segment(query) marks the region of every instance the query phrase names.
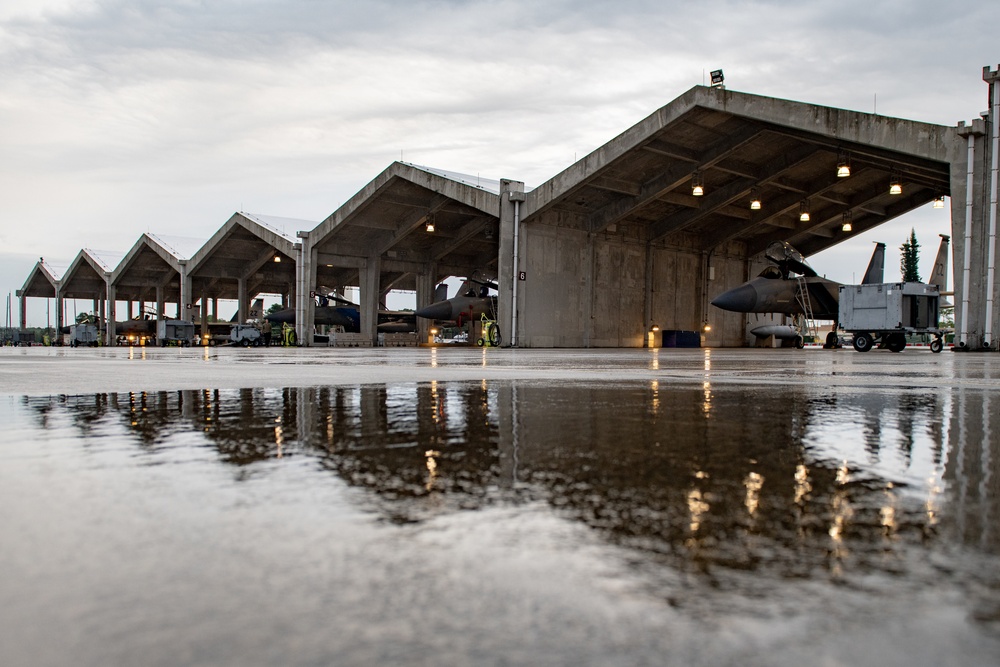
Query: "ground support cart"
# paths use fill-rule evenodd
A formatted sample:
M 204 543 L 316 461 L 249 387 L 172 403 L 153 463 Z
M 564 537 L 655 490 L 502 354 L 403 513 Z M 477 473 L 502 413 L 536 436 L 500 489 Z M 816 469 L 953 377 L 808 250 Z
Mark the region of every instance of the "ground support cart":
M 193 322 L 182 320 L 171 320 L 159 320 L 157 330 L 157 339 L 160 345 L 164 347 L 170 345 L 190 346 L 195 337 L 195 326 Z
M 938 286 L 912 282 L 851 285 L 840 286 L 839 303 L 839 327 L 854 336 L 853 347 L 860 352 L 868 352 L 875 344 L 895 352 L 900 352 L 907 346 L 906 336 L 912 334 L 931 334 L 936 336 L 930 345 L 931 352 L 942 352 L 944 331 L 938 327 L 939 291 Z
M 502 344 L 502 339 L 497 321 L 493 319 L 488 319 L 484 312 L 481 316 L 481 336 L 476 340 L 479 347 L 498 347 Z
M 230 339 L 233 344 L 245 347 L 255 346 L 259 346 L 263 344 L 262 334 L 256 326 L 248 324 L 237 324 L 232 327 L 230 335 Z
M 99 331 L 97 326 L 89 323 L 73 324 L 70 328 L 69 343 L 71 347 L 85 346 L 96 347 L 99 343 Z

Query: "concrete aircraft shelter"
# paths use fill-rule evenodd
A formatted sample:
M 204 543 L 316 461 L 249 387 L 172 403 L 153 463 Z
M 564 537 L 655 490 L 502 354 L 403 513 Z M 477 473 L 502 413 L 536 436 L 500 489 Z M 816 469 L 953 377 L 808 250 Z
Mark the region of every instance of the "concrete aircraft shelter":
M 184 291 L 185 283 L 180 277 L 185 274 L 188 259 L 205 241 L 180 237 L 169 237 L 145 232 L 128 252 L 113 272 L 111 280 L 111 289 L 108 297 L 106 318 L 108 322 L 116 321 L 116 301 L 156 303 L 156 313 L 164 314 L 166 302 L 177 304 L 177 316 L 181 317 L 192 300 L 191 295 Z M 107 344 L 114 345 L 114 327 L 108 327 Z
M 243 322 L 248 319 L 248 308 L 250 301 L 260 294 L 279 294 L 286 297 L 295 295 L 295 284 L 301 246 L 294 235 L 298 229 L 315 227 L 316 222 L 237 212 L 186 262 L 186 278 L 192 299 L 230 299 L 239 301 L 238 321 Z
M 399 162 L 395 162 L 313 230 L 300 232 L 305 262 L 302 273 L 305 284 L 296 303 L 299 340 L 310 345 L 314 310 L 310 293 L 320 288 L 360 287 L 361 332 L 376 340 L 376 313 L 385 294 L 392 289 L 416 290 L 418 308 L 431 303 L 435 284 L 448 276 L 478 276 L 495 278 L 498 258 L 497 226 L 499 210 L 499 183 Z M 426 337 L 427 322 L 420 320 L 421 334 Z
M 27 328 L 26 319 L 26 306 L 25 302 L 27 297 L 53 299 L 57 297 L 64 268 L 47 262 L 42 258 L 35 264 L 21 289 L 15 292 L 19 300 L 20 314 L 20 328 L 23 330 Z M 61 325 L 61 309 L 57 307 L 57 327 Z
M 66 299 L 92 300 L 93 304 L 93 313 L 103 313 L 105 304 L 108 298 L 114 268 L 119 264 L 125 255 L 121 252 L 102 251 L 85 248 L 79 252 L 63 275 L 57 300 L 57 308 L 61 315 L 63 311 L 63 304 Z M 73 322 L 62 322 L 60 327 L 64 324 L 69 324 Z
M 708 346 L 743 346 L 746 316 L 710 308 L 712 297 L 750 278 L 754 258 L 772 241 L 787 240 L 808 256 L 951 192 L 953 128 L 697 86 L 528 194 L 516 212 L 504 196 L 500 275 L 521 277 L 515 296 L 511 280 L 502 280 L 501 325 L 509 328 L 516 312 L 516 345 L 535 347 L 642 347 L 650 328 L 702 331 L 704 323 L 714 324 L 705 339 Z M 890 180 L 901 179 L 903 194 L 889 195 Z M 849 162 L 851 177 L 837 178 L 839 162 Z M 846 214 L 852 219 L 853 232 L 841 231 Z M 760 197 L 761 210 L 750 210 L 751 195 Z M 803 208 L 810 212 L 810 222 L 799 221 Z M 695 183 L 703 186 L 703 196 L 692 194 Z M 515 268 L 513 238 L 519 236 Z

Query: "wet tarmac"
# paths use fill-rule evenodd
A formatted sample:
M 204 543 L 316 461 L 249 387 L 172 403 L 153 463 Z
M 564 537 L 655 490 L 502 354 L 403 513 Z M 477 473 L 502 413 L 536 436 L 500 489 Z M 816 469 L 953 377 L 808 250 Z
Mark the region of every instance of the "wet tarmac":
M 3 665 L 373 665 L 1000 665 L 1000 355 L 791 350 L 498 350 L 454 349 L 322 350 L 0 349 L 0 535 L 0 642 Z

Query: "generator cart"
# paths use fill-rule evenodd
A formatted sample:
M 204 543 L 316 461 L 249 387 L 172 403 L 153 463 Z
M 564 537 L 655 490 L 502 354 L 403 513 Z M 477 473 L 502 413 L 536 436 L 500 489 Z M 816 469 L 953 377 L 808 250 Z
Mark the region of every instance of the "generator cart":
M 164 347 L 171 344 L 183 346 L 190 346 L 195 337 L 195 326 L 193 322 L 184 320 L 177 320 L 162 320 L 158 321 L 157 336 L 160 345 Z
M 938 286 L 913 282 L 854 285 L 844 285 L 839 288 L 839 327 L 854 335 L 853 346 L 857 352 L 867 352 L 876 344 L 893 352 L 901 352 L 907 345 L 906 336 L 910 334 L 931 334 L 935 337 L 930 346 L 931 352 L 938 353 L 943 349 L 943 330 L 938 327 L 939 293 Z

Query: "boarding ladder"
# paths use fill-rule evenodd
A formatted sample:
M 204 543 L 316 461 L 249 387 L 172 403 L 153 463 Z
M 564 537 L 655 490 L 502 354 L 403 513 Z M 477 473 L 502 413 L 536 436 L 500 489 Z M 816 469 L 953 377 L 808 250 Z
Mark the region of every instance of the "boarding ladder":
M 808 288 L 808 284 L 803 276 L 796 277 L 798 287 L 796 295 L 797 301 L 801 307 L 803 312 L 803 321 L 798 325 L 798 329 L 803 338 L 807 335 L 818 336 L 818 331 L 816 327 L 811 303 L 811 299 Z

